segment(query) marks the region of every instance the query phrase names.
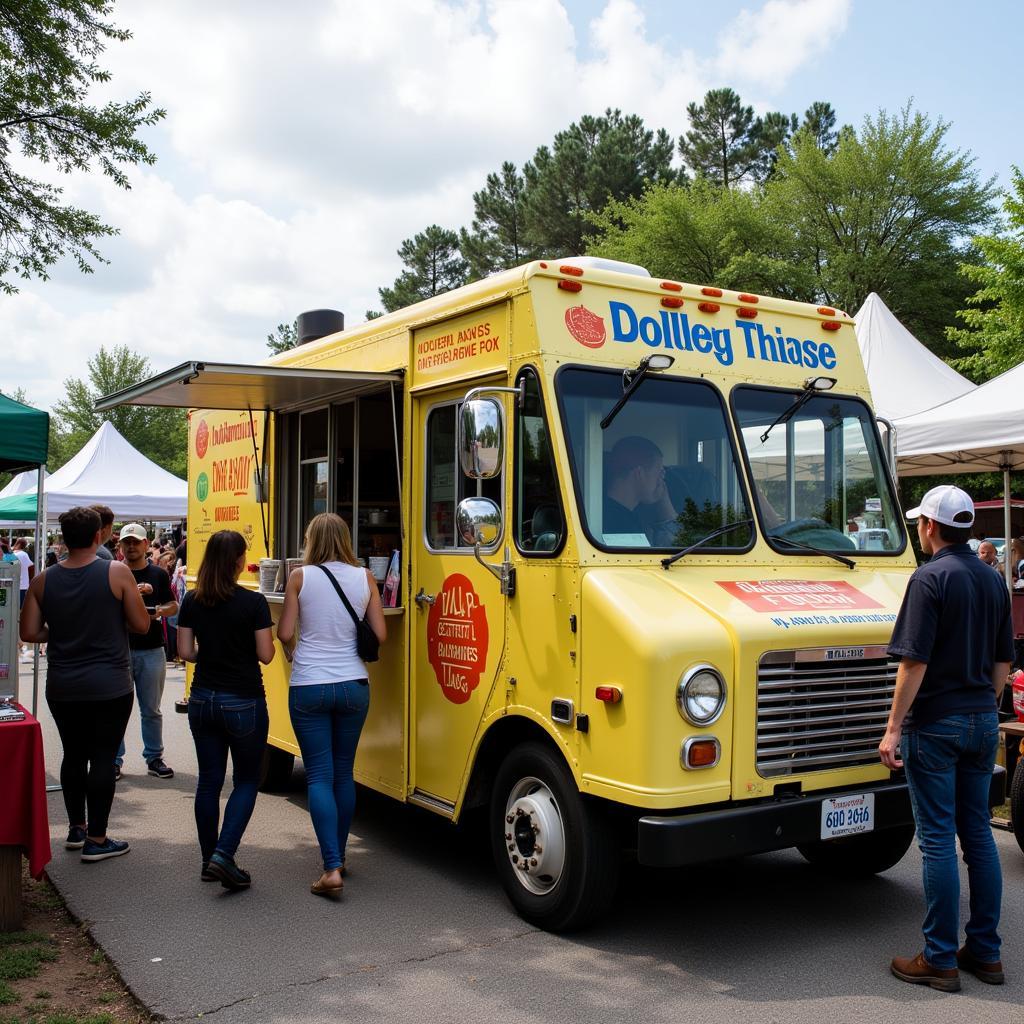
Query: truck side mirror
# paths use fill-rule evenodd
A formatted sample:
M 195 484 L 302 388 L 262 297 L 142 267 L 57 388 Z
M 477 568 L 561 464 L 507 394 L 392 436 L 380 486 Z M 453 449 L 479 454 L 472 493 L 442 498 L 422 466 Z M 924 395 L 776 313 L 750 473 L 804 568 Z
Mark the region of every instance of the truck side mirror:
M 491 398 L 477 398 L 464 401 L 459 416 L 458 447 L 462 471 L 466 477 L 476 480 L 490 479 L 500 475 L 503 459 L 504 423 L 504 408 L 498 400 Z
M 460 538 L 465 544 L 487 548 L 492 546 L 500 535 L 502 527 L 501 511 L 495 502 L 490 499 L 482 497 L 471 497 L 462 500 L 457 506 L 456 515 L 456 527 Z

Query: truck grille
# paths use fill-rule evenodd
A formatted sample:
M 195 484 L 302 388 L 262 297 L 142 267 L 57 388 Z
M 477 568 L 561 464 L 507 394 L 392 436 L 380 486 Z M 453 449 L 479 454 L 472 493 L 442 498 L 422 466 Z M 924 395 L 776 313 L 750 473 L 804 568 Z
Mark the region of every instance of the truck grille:
M 883 646 L 778 651 L 767 653 L 759 660 L 758 675 L 756 764 L 760 776 L 767 777 L 864 765 L 878 761 L 877 747 L 884 733 L 894 691 L 898 661 L 889 658 Z

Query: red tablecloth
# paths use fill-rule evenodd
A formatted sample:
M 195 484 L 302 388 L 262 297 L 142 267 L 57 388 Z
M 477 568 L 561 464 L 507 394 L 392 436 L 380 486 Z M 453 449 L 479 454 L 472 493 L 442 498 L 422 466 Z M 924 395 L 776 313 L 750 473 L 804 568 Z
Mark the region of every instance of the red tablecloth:
M 40 725 L 27 711 L 23 721 L 0 723 L 0 840 L 0 845 L 19 846 L 23 848 L 29 861 L 30 874 L 39 879 L 51 857 L 48 821 L 43 743 Z

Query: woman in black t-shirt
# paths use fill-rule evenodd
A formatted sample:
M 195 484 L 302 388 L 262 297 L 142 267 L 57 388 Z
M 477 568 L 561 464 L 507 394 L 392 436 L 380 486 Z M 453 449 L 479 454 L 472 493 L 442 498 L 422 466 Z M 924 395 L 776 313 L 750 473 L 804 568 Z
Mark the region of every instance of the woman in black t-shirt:
M 177 646 L 179 657 L 196 665 L 189 698 L 189 722 L 195 743 L 199 770 L 195 801 L 195 814 L 202 857 L 202 880 L 219 880 L 226 889 L 249 888 L 251 876 L 235 864 L 234 856 L 255 806 L 268 730 L 268 716 L 260 665 L 272 662 L 275 652 L 270 611 L 265 596 L 240 587 L 236 581 L 246 564 L 247 548 L 242 534 L 226 529 L 211 535 L 197 575 L 197 585 L 182 599 L 178 619 Z M 232 757 L 234 787 L 225 808 L 223 823 L 219 822 L 220 799 L 229 749 Z

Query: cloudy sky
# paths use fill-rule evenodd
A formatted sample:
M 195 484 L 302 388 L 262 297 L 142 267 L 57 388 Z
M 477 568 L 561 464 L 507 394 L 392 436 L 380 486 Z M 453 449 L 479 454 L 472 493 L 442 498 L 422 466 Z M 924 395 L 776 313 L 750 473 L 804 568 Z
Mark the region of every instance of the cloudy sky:
M 2 389 L 24 388 L 31 402 L 47 408 L 62 397 L 65 377 L 84 374 L 85 362 L 102 345 L 126 344 L 149 357 L 156 371 L 190 358 L 253 362 L 266 356 L 265 335 L 304 309 L 325 306 L 343 309 L 353 326 L 401 269 L 395 252 L 402 240 L 434 222 L 455 229 L 471 220 L 472 194 L 504 159 L 520 163 L 577 117 L 616 105 L 677 136 L 687 128 L 685 106 L 710 88 L 729 85 L 758 110 L 801 111 L 817 99 L 830 101 L 846 124 L 906 103 L 951 122 L 950 144 L 974 153 L 980 174 L 1007 182 L 1011 163 L 1022 163 L 1017 109 L 1024 80 L 1015 43 L 1018 4 L 1007 0 L 965 4 L 947 0 L 717 0 L 303 0 L 165 0 L 118 0 L 114 19 L 135 37 L 106 51 L 110 94 L 123 99 L 147 89 L 168 118 L 145 136 L 158 157 L 157 165 L 133 171 L 131 192 L 117 190 L 97 175 L 63 180 L 68 197 L 121 230 L 100 247 L 111 263 L 84 277 L 71 265 L 57 267 L 49 281 L 25 283 L 16 297 L 1 297 Z

